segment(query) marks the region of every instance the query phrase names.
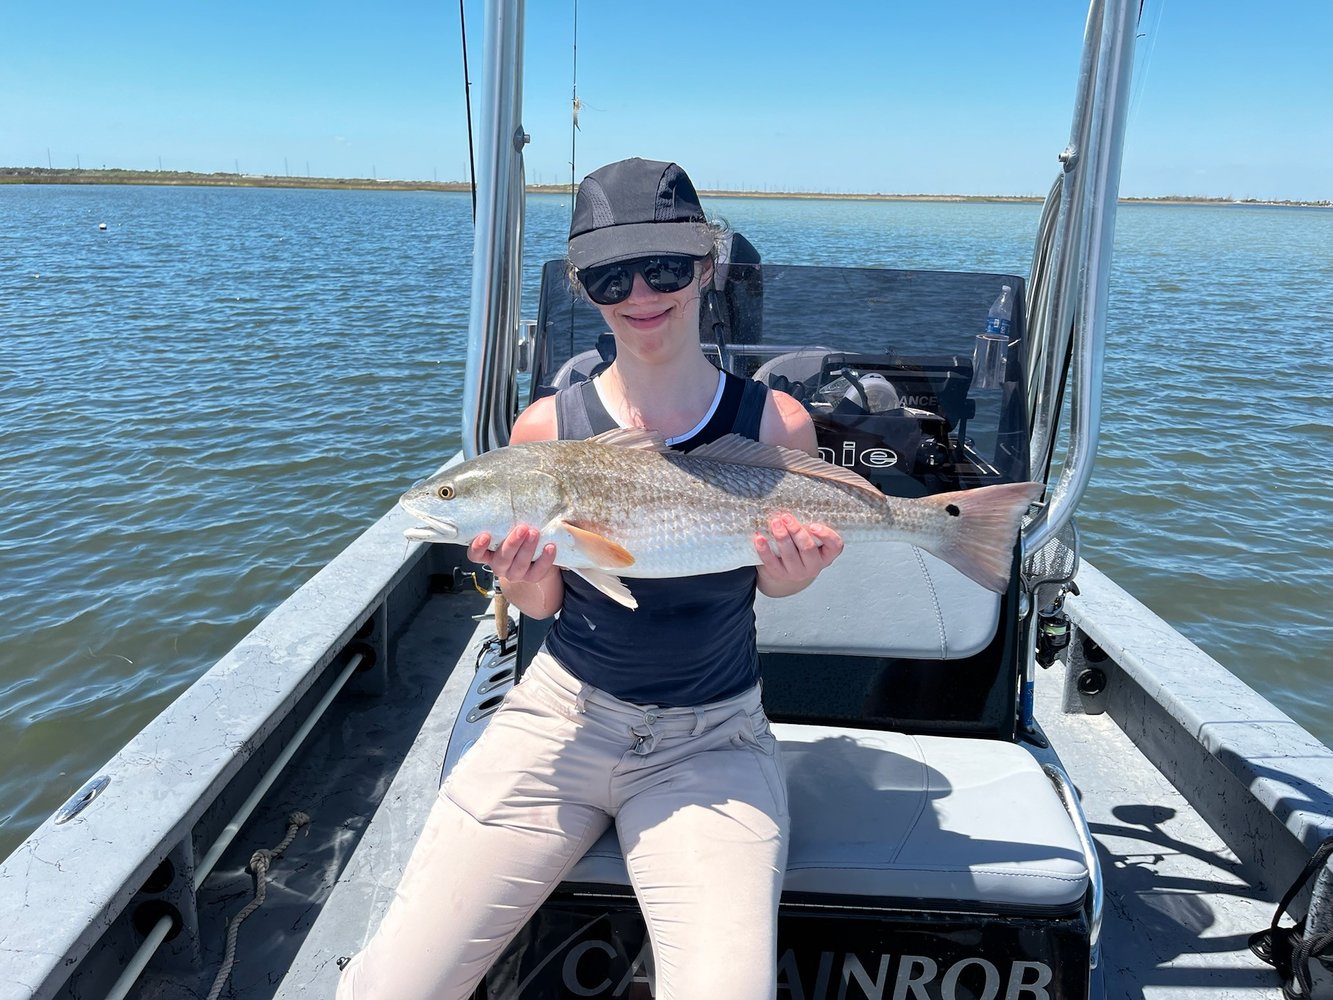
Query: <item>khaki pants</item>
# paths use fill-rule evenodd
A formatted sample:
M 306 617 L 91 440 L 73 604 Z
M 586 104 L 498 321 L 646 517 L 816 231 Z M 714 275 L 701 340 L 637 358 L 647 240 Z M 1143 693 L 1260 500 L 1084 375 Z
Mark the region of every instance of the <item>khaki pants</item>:
M 693 709 L 655 709 L 631 705 L 579 682 L 543 650 L 448 778 L 430 814 L 388 911 L 373 939 L 345 968 L 337 994 L 338 1000 L 461 1000 L 470 995 L 509 940 L 613 821 L 652 943 L 658 1000 L 770 1000 L 776 992 L 776 913 L 786 859 L 788 819 L 785 780 L 757 688 L 731 699 Z

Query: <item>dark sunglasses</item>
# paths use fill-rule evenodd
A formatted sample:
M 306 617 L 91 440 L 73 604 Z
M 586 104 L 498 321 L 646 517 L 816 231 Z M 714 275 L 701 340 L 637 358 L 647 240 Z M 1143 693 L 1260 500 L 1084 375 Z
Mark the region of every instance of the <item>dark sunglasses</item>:
M 700 259 L 692 256 L 662 254 L 579 269 L 576 274 L 591 301 L 600 305 L 612 305 L 624 301 L 631 292 L 635 274 L 642 275 L 648 286 L 659 294 L 677 292 L 689 285 L 695 277 L 695 263 Z

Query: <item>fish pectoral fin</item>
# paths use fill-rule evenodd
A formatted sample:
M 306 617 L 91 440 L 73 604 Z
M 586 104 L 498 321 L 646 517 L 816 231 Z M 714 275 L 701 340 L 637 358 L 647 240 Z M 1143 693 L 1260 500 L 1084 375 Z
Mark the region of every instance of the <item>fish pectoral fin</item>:
M 561 525 L 572 537 L 576 548 L 591 561 L 599 567 L 614 568 L 625 568 L 636 562 L 634 556 L 621 545 L 601 534 L 578 526 L 568 521 L 562 521 Z
M 691 451 L 688 457 L 722 463 L 774 469 L 831 481 L 863 491 L 877 498 L 883 498 L 882 492 L 866 479 L 851 470 L 830 464 L 799 450 L 759 442 L 734 432 Z
M 604 595 L 615 602 L 632 610 L 637 610 L 637 602 L 622 580 L 610 573 L 601 570 L 590 568 L 570 569 Z

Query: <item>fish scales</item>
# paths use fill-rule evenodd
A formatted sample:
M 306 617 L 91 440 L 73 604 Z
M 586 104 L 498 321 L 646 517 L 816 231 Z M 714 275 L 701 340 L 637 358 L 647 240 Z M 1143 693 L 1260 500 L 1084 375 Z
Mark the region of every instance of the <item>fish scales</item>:
M 605 446 L 590 445 L 582 448 L 555 446 L 543 458 L 543 465 L 551 474 L 563 476 L 568 492 L 567 516 L 581 526 L 608 535 L 635 554 L 637 562 L 622 575 L 639 577 L 688 575 L 715 572 L 757 562 L 751 542 L 755 532 L 768 533 L 771 514 L 788 512 L 803 522 L 818 521 L 837 525 L 848 537 L 859 537 L 866 529 L 882 535 L 888 505 L 855 489 L 774 468 L 734 465 L 673 452 L 664 454 L 634 449 L 619 449 L 623 454 L 604 458 Z
M 880 518 L 876 503 L 858 500 L 851 489 L 771 468 L 739 466 L 690 457 L 685 454 L 661 455 L 634 451 L 613 465 L 604 465 L 588 454 L 589 461 L 564 465 L 570 475 L 571 507 L 601 523 L 631 526 L 648 518 L 666 524 L 701 516 L 714 532 L 766 530 L 769 513 L 782 510 L 808 515 L 804 519 L 822 519 L 822 514 L 848 520 L 860 513 L 870 522 Z

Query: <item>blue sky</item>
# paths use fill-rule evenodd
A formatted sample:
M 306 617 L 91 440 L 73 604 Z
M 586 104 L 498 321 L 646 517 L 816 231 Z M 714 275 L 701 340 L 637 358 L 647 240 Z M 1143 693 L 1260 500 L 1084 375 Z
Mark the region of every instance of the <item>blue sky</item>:
M 838 6 L 803 0 L 677 4 L 578 0 L 577 90 L 583 103 L 574 161 L 579 174 L 631 154 L 680 161 L 703 188 L 949 194 L 1045 194 L 1068 136 L 1086 8 L 1078 0 L 930 3 L 872 0 Z M 350 4 L 339 0 L 164 4 L 128 0 L 120 4 L 6 4 L 0 36 L 0 165 L 119 167 L 451 180 L 467 176 L 467 147 L 457 1 Z M 1260 6 L 1229 0 L 1147 0 L 1139 41 L 1121 193 L 1317 200 L 1333 198 L 1333 2 L 1278 0 Z M 529 0 L 525 78 L 528 178 L 543 183 L 570 179 L 573 0 Z M 481 79 L 483 3 L 466 0 L 472 81 Z

